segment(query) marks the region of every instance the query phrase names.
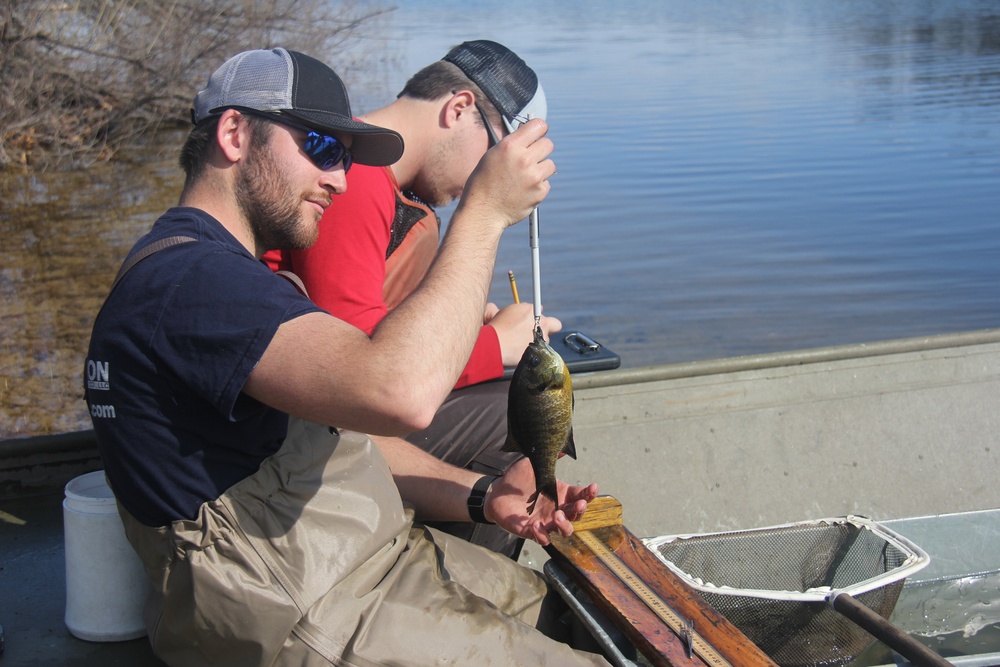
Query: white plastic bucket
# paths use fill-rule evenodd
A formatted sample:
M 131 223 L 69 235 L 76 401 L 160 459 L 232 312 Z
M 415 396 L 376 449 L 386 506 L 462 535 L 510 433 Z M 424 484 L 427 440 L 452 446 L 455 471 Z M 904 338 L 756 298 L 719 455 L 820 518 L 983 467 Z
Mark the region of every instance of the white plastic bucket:
M 66 570 L 66 602 L 65 623 L 70 632 L 80 639 L 103 642 L 133 639 L 147 635 L 141 612 L 150 591 L 150 585 L 138 558 L 125 536 L 113 493 L 107 484 L 103 470 L 79 476 L 66 485 L 63 506 Z

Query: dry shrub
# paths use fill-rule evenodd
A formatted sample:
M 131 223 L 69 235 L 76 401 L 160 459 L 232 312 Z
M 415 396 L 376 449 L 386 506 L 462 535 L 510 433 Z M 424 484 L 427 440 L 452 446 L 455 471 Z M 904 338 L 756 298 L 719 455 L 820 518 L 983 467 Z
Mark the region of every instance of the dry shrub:
M 245 49 L 284 46 L 323 58 L 374 31 L 386 9 L 348 0 L 89 0 L 62 2 L 50 0 L 0 0 L 0 169 L 21 166 L 38 170 L 56 166 L 74 168 L 113 156 L 118 149 L 159 125 L 189 122 L 188 112 L 194 93 L 203 86 L 209 74 L 228 57 Z M 346 65 L 338 61 L 336 68 L 340 72 Z

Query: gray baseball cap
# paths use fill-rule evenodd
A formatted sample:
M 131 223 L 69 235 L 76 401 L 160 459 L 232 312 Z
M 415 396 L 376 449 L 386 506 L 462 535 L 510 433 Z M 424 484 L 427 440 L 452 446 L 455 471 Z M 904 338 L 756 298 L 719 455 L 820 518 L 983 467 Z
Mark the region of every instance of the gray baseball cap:
M 230 108 L 241 108 L 290 118 L 321 133 L 341 132 L 352 135 L 351 153 L 357 163 L 375 166 L 385 166 L 396 162 L 403 153 L 403 138 L 394 131 L 355 120 L 352 115 L 347 90 L 339 76 L 328 66 L 310 56 L 280 48 L 269 50 L 249 50 L 233 56 L 212 74 L 206 87 L 195 95 L 191 119 L 197 124 Z
M 530 117 L 545 119 L 547 112 L 547 104 L 544 92 L 534 71 L 518 56 L 501 44 L 486 40 L 467 41 L 454 48 L 442 59 L 455 65 L 481 89 L 501 115 L 508 130 L 513 131 Z

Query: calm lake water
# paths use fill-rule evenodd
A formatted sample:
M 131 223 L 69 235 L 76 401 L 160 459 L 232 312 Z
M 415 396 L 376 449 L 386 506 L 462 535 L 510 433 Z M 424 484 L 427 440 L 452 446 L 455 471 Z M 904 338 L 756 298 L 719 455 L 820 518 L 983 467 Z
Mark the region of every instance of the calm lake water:
M 510 46 L 538 72 L 547 95 L 558 172 L 540 212 L 542 297 L 547 311 L 619 352 L 625 368 L 1000 326 L 1000 4 L 995 2 L 642 1 L 611 8 L 607 2 L 512 2 L 479 2 L 406 2 L 387 19 L 386 41 L 373 46 L 390 58 L 374 75 L 351 87 L 357 113 L 391 100 L 410 74 L 465 39 L 490 38 Z M 125 161 L 77 173 L 8 179 L 3 188 L 0 347 L 0 437 L 89 428 L 81 397 L 80 368 L 92 320 L 124 252 L 178 194 L 181 176 L 173 164 L 180 139 L 172 138 Z M 508 268 L 516 271 L 522 296 L 532 294 L 528 227 L 526 223 L 507 232 L 498 259 L 492 299 L 509 302 Z

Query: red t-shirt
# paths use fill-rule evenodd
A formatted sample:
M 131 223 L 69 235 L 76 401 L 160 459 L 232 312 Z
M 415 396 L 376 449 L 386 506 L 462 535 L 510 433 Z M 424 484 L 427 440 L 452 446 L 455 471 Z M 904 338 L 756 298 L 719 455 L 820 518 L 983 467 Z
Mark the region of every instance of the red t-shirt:
M 305 251 L 269 251 L 263 258 L 272 270 L 290 270 L 301 278 L 313 302 L 337 317 L 370 334 L 389 310 L 393 306 L 416 287 L 428 268 L 436 250 L 439 232 L 436 215 L 428 209 L 425 217 L 413 208 L 420 206 L 402 196 L 390 168 L 355 164 L 348 175 L 348 187 L 345 193 L 335 197 L 322 218 L 317 242 Z M 503 368 L 498 336 L 493 327 L 482 326 L 471 356 L 456 385 L 459 388 L 503 376 Z M 396 245 L 388 262 L 386 255 L 390 245 Z M 406 230 L 400 229 L 400 224 L 413 227 Z M 393 240 L 394 221 L 398 232 Z

